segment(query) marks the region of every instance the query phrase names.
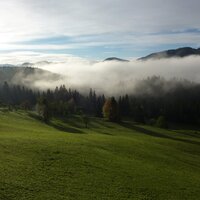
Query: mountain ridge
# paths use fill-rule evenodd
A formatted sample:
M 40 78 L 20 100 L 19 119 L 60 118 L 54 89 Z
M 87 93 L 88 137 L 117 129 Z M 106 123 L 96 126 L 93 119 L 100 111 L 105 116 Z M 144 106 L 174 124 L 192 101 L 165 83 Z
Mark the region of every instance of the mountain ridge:
M 110 58 L 106 58 L 104 61 L 104 62 L 108 61 L 112 61 L 123 62 L 129 62 L 129 60 L 123 59 L 116 57 L 108 57 Z
M 196 48 L 186 47 L 181 47 L 183 48 L 171 49 L 167 50 L 154 53 L 152 53 L 146 56 L 140 58 L 137 60 L 141 60 L 143 61 L 151 59 L 155 59 L 172 58 L 181 58 L 194 55 L 197 56 L 199 56 L 200 54 L 200 48 L 194 49 Z

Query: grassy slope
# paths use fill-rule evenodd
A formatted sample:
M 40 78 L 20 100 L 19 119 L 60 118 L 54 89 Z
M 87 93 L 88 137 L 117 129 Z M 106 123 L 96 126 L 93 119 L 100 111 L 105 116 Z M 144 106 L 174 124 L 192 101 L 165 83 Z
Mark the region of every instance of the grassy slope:
M 0 200 L 15 200 L 32 199 L 38 200 L 87 199 L 146 199 L 178 199 L 182 200 L 195 199 L 200 199 L 200 133 L 189 131 L 180 130 L 179 133 L 174 131 L 166 131 L 150 127 L 137 127 L 130 123 L 125 123 L 121 125 L 114 124 L 95 119 L 93 119 L 89 129 L 84 129 L 79 117 L 67 122 L 55 121 L 50 127 L 28 116 L 24 113 L 0 113 Z

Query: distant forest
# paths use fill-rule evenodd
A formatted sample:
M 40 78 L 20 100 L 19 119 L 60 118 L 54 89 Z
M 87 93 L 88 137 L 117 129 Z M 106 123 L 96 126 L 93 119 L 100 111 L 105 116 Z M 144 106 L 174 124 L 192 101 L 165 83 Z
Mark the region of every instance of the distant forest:
M 0 106 L 12 110 L 18 109 L 31 110 L 37 110 L 40 115 L 46 120 L 50 119 L 52 117 L 66 117 L 71 115 L 69 114 L 83 114 L 89 116 L 101 117 L 106 117 L 112 121 L 118 122 L 123 119 L 130 118 L 137 122 L 143 123 L 154 124 L 158 118 L 163 117 L 167 122 L 196 124 L 200 124 L 200 84 L 189 82 L 184 80 L 180 81 L 174 80 L 166 81 L 165 79 L 158 77 L 152 77 L 140 82 L 133 93 L 114 97 L 107 97 L 103 94 L 96 94 L 95 90 L 90 89 L 87 94 L 82 94 L 75 90 L 66 88 L 66 86 L 62 85 L 55 88 L 55 90 L 38 91 L 18 85 L 9 84 L 5 82 L 0 85 Z

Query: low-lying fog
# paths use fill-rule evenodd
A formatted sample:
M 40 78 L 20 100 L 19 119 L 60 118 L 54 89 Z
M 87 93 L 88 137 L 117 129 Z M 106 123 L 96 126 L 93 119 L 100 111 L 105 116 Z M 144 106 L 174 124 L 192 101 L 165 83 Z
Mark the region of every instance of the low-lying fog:
M 175 58 L 143 61 L 133 60 L 129 62 L 120 62 L 110 61 L 104 62 L 90 61 L 88 60 L 65 55 L 50 55 L 42 56 L 38 54 L 35 55 L 17 56 L 12 60 L 13 64 L 17 64 L 25 62 L 37 63 L 32 66 L 63 75 L 65 77 L 60 80 L 49 81 L 47 76 L 39 78 L 41 80 L 36 79 L 34 75 L 28 77 L 34 86 L 42 88 L 53 88 L 62 84 L 65 84 L 67 88 L 70 87 L 80 90 L 89 90 L 87 89 L 92 88 L 99 92 L 103 92 L 106 94 L 118 94 L 133 93 L 137 85 L 136 83 L 139 81 L 155 75 L 160 76 L 168 80 L 175 78 L 182 79 L 186 79 L 193 82 L 200 82 L 200 56 L 193 56 L 182 58 Z M 8 59 L 0 62 L 9 62 L 9 58 L 5 58 Z M 19 75 L 20 80 L 24 78 Z M 39 62 L 41 61 L 49 61 L 47 62 Z M 36 75 L 40 77 L 40 74 Z

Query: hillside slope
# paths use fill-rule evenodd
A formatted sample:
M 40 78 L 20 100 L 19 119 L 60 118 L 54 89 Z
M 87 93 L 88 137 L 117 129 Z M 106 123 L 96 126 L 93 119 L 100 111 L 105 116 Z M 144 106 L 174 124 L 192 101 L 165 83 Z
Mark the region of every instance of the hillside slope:
M 200 132 L 188 130 L 171 131 L 163 130 L 145 126 L 141 126 L 128 122 L 119 125 L 107 122 L 97 119 L 92 119 L 89 129 L 85 129 L 82 122 L 78 116 L 64 120 L 54 120 L 48 125 L 44 124 L 36 119 L 34 114 L 29 115 L 22 112 L 14 113 L 0 113 L 0 199 L 13 200 L 42 200 L 47 199 L 51 200 L 72 199 L 76 200 L 95 199 L 113 199 L 117 200 L 128 199 L 132 200 L 137 199 L 157 199 L 164 200 L 171 199 L 175 200 L 198 199 L 200 190 Z

